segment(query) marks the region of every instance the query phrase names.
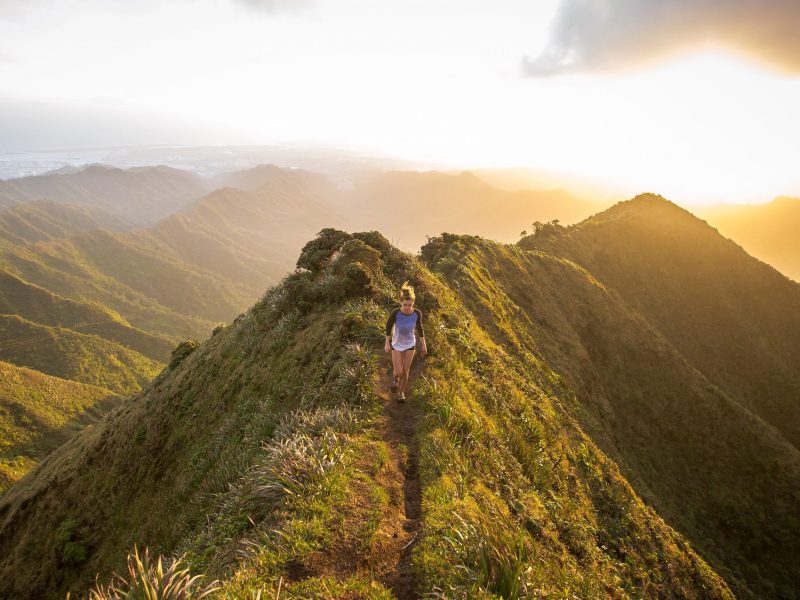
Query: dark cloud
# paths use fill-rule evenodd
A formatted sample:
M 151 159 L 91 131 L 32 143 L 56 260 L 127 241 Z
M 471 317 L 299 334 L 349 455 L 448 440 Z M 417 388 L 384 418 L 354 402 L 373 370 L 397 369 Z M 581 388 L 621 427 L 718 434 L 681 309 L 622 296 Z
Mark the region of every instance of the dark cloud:
M 524 57 L 523 64 L 526 74 L 538 76 L 579 71 L 610 71 L 626 69 L 663 59 L 673 54 L 711 42 L 769 64 L 778 69 L 800 75 L 800 0 L 561 0 L 551 26 L 549 41 L 539 55 L 532 59 Z

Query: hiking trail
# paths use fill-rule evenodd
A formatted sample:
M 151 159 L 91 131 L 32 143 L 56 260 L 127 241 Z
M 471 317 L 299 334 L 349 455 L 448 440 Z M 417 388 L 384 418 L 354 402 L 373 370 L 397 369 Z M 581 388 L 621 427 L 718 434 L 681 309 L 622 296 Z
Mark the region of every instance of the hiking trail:
M 388 453 L 388 458 L 380 469 L 375 468 L 375 454 L 366 453 L 357 460 L 357 468 L 371 477 L 375 484 L 371 484 L 363 478 L 354 478 L 350 483 L 352 496 L 356 499 L 345 508 L 341 516 L 343 533 L 328 549 L 314 553 L 300 564 L 289 565 L 289 580 L 298 581 L 312 575 L 330 575 L 342 580 L 359 572 L 379 582 L 392 591 L 398 600 L 413 600 L 419 597 L 411 561 L 413 549 L 416 543 L 421 514 L 421 495 L 418 474 L 418 441 L 415 435 L 420 410 L 419 403 L 412 395 L 415 382 L 426 360 L 417 353 L 412 364 L 409 380 L 405 389 L 407 400 L 403 402 L 396 401 L 389 389 L 392 381 L 392 362 L 383 354 L 379 374 L 374 383 L 374 391 L 382 399 L 382 409 L 373 426 L 372 439 L 383 442 Z M 371 518 L 375 518 L 370 498 L 371 486 L 379 485 L 386 494 L 388 500 L 378 519 L 377 529 L 369 547 L 365 548 L 358 538 L 359 528 Z

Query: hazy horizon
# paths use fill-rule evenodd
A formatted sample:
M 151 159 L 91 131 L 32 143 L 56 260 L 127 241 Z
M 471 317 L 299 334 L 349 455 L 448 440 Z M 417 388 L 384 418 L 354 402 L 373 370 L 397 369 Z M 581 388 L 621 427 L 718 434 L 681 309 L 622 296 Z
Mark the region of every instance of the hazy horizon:
M 532 169 L 546 181 L 584 196 L 598 188 L 597 197 L 628 197 L 649 190 L 686 204 L 762 203 L 780 195 L 800 196 L 797 106 L 800 102 L 800 63 L 791 29 L 799 8 L 782 0 L 765 3 L 737 0 L 721 12 L 716 2 L 643 4 L 620 0 L 577 7 L 573 0 L 550 0 L 533 4 L 515 0 L 499 5 L 435 2 L 390 3 L 244 0 L 180 2 L 149 0 L 132 6 L 117 2 L 3 2 L 0 14 L 0 152 L 23 152 L 46 149 L 145 146 L 226 146 L 296 144 L 356 149 L 361 153 L 471 170 L 499 168 Z

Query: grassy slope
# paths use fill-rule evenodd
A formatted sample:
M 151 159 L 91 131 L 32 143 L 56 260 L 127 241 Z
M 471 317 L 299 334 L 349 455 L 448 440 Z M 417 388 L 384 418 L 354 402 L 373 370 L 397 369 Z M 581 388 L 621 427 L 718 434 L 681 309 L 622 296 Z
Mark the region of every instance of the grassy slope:
M 177 337 L 189 335 L 203 336 L 212 328 L 215 320 L 208 314 L 204 319 L 181 314 L 175 309 L 163 305 L 143 291 L 132 288 L 110 274 L 104 273 L 93 264 L 93 255 L 86 256 L 80 247 L 69 240 L 58 240 L 49 242 L 10 248 L 0 254 L 0 262 L 5 269 L 25 281 L 45 289 L 56 295 L 80 302 L 100 304 L 123 316 L 132 326 L 151 333 Z M 170 285 L 163 273 L 150 271 L 151 275 L 165 287 Z M 130 249 L 133 255 L 141 254 L 136 249 Z M 93 245 L 102 252 L 102 245 Z M 111 235 L 102 233 L 103 238 Z
M 255 300 L 265 286 L 278 280 L 290 269 L 304 241 L 326 222 L 337 222 L 333 210 L 322 196 L 331 191 L 332 185 L 319 175 L 272 168 L 256 189 L 243 191 L 227 188 L 216 191 L 146 229 L 138 229 L 121 234 L 98 230 L 84 232 L 66 239 L 54 239 L 33 244 L 7 246 L 0 257 L 3 267 L 21 279 L 73 300 L 99 303 L 124 316 L 135 327 L 157 334 L 205 337 L 215 322 L 229 319 Z
M 0 208 L 5 209 L 11 208 L 21 202 L 28 202 L 34 200 L 27 193 L 17 187 L 12 183 L 8 181 L 0 180 Z
M 110 277 L 131 289 L 136 290 L 179 314 L 216 321 L 238 313 L 245 304 L 245 299 L 254 292 L 221 277 L 200 270 L 170 255 L 165 255 L 134 243 L 128 236 L 118 236 L 102 230 L 76 236 L 69 240 L 69 251 L 77 252 L 79 261 L 90 266 L 91 270 L 105 277 Z
M 46 456 L 87 425 L 95 423 L 108 411 L 118 405 L 121 399 L 106 389 L 50 376 L 0 361 L 0 452 L 0 493 L 16 481 Z
M 196 174 L 163 166 L 133 168 L 125 170 L 101 165 L 91 165 L 76 172 L 39 175 L 14 179 L 8 182 L 12 188 L 6 193 L 21 196 L 20 201 L 47 199 L 58 202 L 91 206 L 119 216 L 129 221 L 144 225 L 150 224 L 179 209 L 202 196 L 206 190 L 205 182 Z
M 617 460 L 635 489 L 694 544 L 743 596 L 791 597 L 799 582 L 794 565 L 800 553 L 800 503 L 800 454 L 779 433 L 735 403 L 692 367 L 655 329 L 611 291 L 585 271 L 569 261 L 469 237 L 445 236 L 422 249 L 425 257 L 460 293 L 494 341 L 530 364 L 544 360 L 569 382 L 560 395 L 572 406 L 576 417 L 609 456 Z
M 737 401 L 780 430 L 789 442 L 800 448 L 800 362 L 794 359 L 800 352 L 800 286 L 763 263 L 747 255 L 741 247 L 721 236 L 704 222 L 659 196 L 643 195 L 622 203 L 554 236 L 537 236 L 522 243 L 575 261 L 616 291 L 651 323 L 697 368 L 713 383 Z
M 102 306 L 95 304 L 82 303 L 60 297 L 42 288 L 25 282 L 7 271 L 0 269 L 0 314 L 15 315 L 38 324 L 69 329 L 81 333 L 88 333 L 121 344 L 154 360 L 165 362 L 175 344 L 164 337 L 147 333 L 130 326 L 121 316 Z
M 0 337 L 3 341 L 0 351 L 0 360 L 27 367 L 52 375 L 106 388 L 122 394 L 134 392 L 139 389 L 159 372 L 161 364 L 134 351 L 96 336 L 80 333 L 67 329 L 42 325 L 11 315 L 0 315 Z
M 393 304 L 397 282 L 410 276 L 418 291 L 418 303 L 427 316 L 429 343 L 435 350 L 414 391 L 423 411 L 418 432 L 423 493 L 423 523 L 413 556 L 419 592 L 437 589 L 451 597 L 498 597 L 521 585 L 530 593 L 630 596 L 731 597 L 724 583 L 676 532 L 640 501 L 612 461 L 600 451 L 551 391 L 560 379 L 542 361 L 522 361 L 492 340 L 457 294 L 410 256 L 397 252 L 378 234 L 358 234 L 360 241 L 338 234 L 315 239 L 300 259 L 315 271 L 292 274 L 247 312 L 163 373 L 149 387 L 94 427 L 75 436 L 0 500 L 0 594 L 51 594 L 87 588 L 97 571 L 122 570 L 125 552 L 135 541 L 161 553 L 186 552 L 190 567 L 223 580 L 223 593 L 230 598 L 251 598 L 258 589 L 271 598 L 280 584 L 285 597 L 325 597 L 390 598 L 389 592 L 362 572 L 343 574 L 339 581 L 303 573 L 308 557 L 333 545 L 342 534 L 340 516 L 352 508 L 354 481 L 373 490 L 383 454 L 371 431 L 378 402 L 374 391 L 385 316 Z M 374 532 L 368 518 L 360 530 L 368 548 Z M 382 511 L 381 493 L 370 493 L 370 510 Z
M 63 204 L 47 200 L 24 202 L 0 212 L 0 240 L 12 244 L 21 244 L 65 237 L 93 229 L 102 228 L 114 231 L 124 231 L 132 226 L 124 220 L 100 209 L 84 206 Z

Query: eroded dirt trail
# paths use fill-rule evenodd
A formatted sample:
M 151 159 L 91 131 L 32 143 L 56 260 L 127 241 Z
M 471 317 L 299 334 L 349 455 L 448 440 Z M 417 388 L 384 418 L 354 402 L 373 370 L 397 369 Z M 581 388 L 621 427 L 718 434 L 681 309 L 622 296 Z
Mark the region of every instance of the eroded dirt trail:
M 313 576 L 332 576 L 342 581 L 355 573 L 380 582 L 394 593 L 398 600 L 411 600 L 419 597 L 410 558 L 417 538 L 421 513 L 421 497 L 418 473 L 418 441 L 415 435 L 420 409 L 413 395 L 414 384 L 426 360 L 417 354 L 413 362 L 409 381 L 405 390 L 408 400 L 399 403 L 389 389 L 392 381 L 391 363 L 385 355 L 373 388 L 384 404 L 370 435 L 373 444 L 356 460 L 356 467 L 364 476 L 352 478 L 349 487 L 349 500 L 339 516 L 336 539 L 327 548 L 314 552 L 300 563 L 289 563 L 288 580 L 293 583 Z M 371 520 L 377 521 L 369 543 L 365 544 L 362 531 Z M 377 504 L 373 494 L 376 487 L 385 492 L 386 504 Z M 381 443 L 386 455 L 379 461 L 375 443 Z
M 376 391 L 384 402 L 383 413 L 377 425 L 377 433 L 389 448 L 389 460 L 387 466 L 376 478 L 389 495 L 389 505 L 379 528 L 377 540 L 373 547 L 373 558 L 380 558 L 381 569 L 374 572 L 376 578 L 392 590 L 399 600 L 418 598 L 411 562 L 411 554 L 416 541 L 421 513 L 421 497 L 418 473 L 418 443 L 415 433 L 420 412 L 417 402 L 413 397 L 413 385 L 426 360 L 417 355 L 413 362 L 409 381 L 406 387 L 406 395 L 409 399 L 404 402 L 397 402 L 389 390 L 391 382 L 391 366 L 378 383 Z M 377 549 L 380 556 L 374 556 Z

